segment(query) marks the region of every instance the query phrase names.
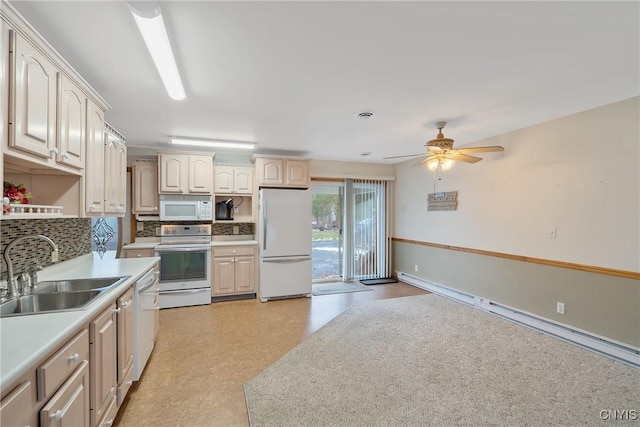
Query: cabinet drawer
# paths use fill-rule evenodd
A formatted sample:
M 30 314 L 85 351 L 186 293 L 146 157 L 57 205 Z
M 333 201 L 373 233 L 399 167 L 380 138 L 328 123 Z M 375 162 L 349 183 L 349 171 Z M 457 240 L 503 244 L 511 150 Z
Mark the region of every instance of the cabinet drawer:
M 235 247 L 225 247 L 213 248 L 213 256 L 216 257 L 248 256 L 255 255 L 255 246 L 239 246 Z
M 36 425 L 38 421 L 34 422 L 31 418 L 32 408 L 32 389 L 31 382 L 29 381 L 23 383 L 3 399 L 0 405 L 0 425 L 7 426 L 16 425 L 25 426 Z
M 150 249 L 125 249 L 124 252 L 124 257 L 127 258 L 153 257 L 155 253 L 153 248 L 148 248 Z
M 119 408 L 122 404 L 133 382 L 133 366 L 132 364 L 125 374 L 123 380 L 119 385 L 117 389 L 117 405 Z
M 88 331 L 85 329 L 68 342 L 64 347 L 52 356 L 37 369 L 37 395 L 39 401 L 43 400 L 50 396 L 69 376 L 84 360 L 88 360 L 89 352 L 89 348 Z

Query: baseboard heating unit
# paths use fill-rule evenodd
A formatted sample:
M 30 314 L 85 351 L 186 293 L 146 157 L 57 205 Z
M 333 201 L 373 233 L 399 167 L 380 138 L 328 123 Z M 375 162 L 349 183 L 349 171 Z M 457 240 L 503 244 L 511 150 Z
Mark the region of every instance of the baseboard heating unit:
M 482 310 L 566 341 L 618 360 L 635 367 L 640 368 L 640 348 L 617 342 L 568 325 L 563 324 L 473 295 L 463 292 L 410 275 L 403 272 L 397 272 L 398 281 L 429 291 L 433 293 Z

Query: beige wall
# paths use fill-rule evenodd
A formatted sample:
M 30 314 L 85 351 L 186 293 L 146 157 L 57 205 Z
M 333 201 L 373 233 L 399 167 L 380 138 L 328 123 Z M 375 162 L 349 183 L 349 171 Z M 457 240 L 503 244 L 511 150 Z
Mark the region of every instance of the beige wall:
M 435 183 L 435 191 L 458 191 L 459 204 L 457 211 L 427 212 L 426 195 L 434 191 L 434 175 L 424 169 L 411 167 L 412 161 L 396 166 L 394 237 L 636 272 L 640 272 L 640 98 L 634 98 L 473 143 L 457 141 L 458 146 L 503 145 L 506 152 L 482 154 L 483 161 L 473 165 L 459 163 Z M 634 345 L 640 345 L 640 281 L 631 279 L 619 279 L 599 274 L 576 272 L 567 273 L 567 269 L 503 260 L 481 255 L 472 255 L 402 243 L 394 244 L 394 268 L 448 286 L 460 289 L 583 329 Z M 555 313 L 555 301 L 565 302 L 566 314 L 559 317 Z M 557 228 L 557 239 L 549 239 L 549 228 Z M 425 265 L 415 274 L 413 265 L 421 263 Z M 452 128 L 447 136 L 456 137 Z
M 323 160 L 312 160 L 310 166 L 312 178 L 334 178 L 371 179 L 391 179 L 394 175 L 394 165 L 388 164 L 363 163 L 355 162 L 333 161 Z

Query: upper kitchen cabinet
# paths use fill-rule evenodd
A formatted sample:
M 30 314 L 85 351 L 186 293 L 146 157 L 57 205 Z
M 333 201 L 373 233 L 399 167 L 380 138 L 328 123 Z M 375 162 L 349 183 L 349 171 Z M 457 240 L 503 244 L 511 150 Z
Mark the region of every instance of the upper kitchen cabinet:
M 2 37 L 0 50 L 1 82 L 2 131 L 1 154 L 3 180 L 23 183 L 33 195 L 29 205 L 13 206 L 10 212 L 2 215 L 2 219 L 50 217 L 76 217 L 85 215 L 92 203 L 98 203 L 95 209 L 102 211 L 101 198 L 85 200 L 86 192 L 104 193 L 98 189 L 105 184 L 99 182 L 104 176 L 103 170 L 95 166 L 104 163 L 101 157 L 92 157 L 90 152 L 92 145 L 103 143 L 102 128 L 104 112 L 111 107 L 87 83 L 8 2 L 2 0 L 0 11 Z
M 285 158 L 256 157 L 255 161 L 257 176 L 257 185 L 263 187 L 277 187 L 308 188 L 310 185 L 310 160 L 305 159 Z
M 133 161 L 133 178 L 133 199 L 132 212 L 135 214 L 153 214 L 157 215 L 159 213 L 158 196 L 158 165 L 157 161 L 141 159 L 137 159 Z
M 84 176 L 85 188 L 85 215 L 90 216 L 108 214 L 114 216 L 124 216 L 126 208 L 126 163 L 127 151 L 124 137 L 104 121 L 102 114 L 93 107 L 89 106 L 87 130 L 88 137 L 87 154 L 87 172 Z
M 246 194 L 251 195 L 253 192 L 253 168 L 249 166 L 240 166 L 214 165 L 214 191 L 216 194 Z
M 93 102 L 87 102 L 87 124 L 86 139 L 87 143 L 86 150 L 87 154 L 86 161 L 86 169 L 91 172 L 84 175 L 85 184 L 85 213 L 89 215 L 94 214 L 100 214 L 104 213 L 105 192 L 105 153 L 104 130 L 104 113 Z
M 12 68 L 11 90 L 13 97 L 13 103 L 10 110 L 10 118 L 11 136 L 9 140 L 9 152 L 17 154 L 24 153 L 34 159 L 45 164 L 51 159 L 55 159 L 58 150 L 56 146 L 56 129 L 57 109 L 56 99 L 58 71 L 54 64 L 33 45 L 13 30 L 9 30 L 9 46 Z
M 213 178 L 212 175 L 213 155 L 202 155 L 167 153 L 159 153 L 158 165 L 159 169 L 159 193 L 166 194 L 211 194 Z
M 127 168 L 127 148 L 123 137 L 116 131 L 108 126 L 105 136 L 105 213 L 117 216 L 124 216 L 126 209 L 126 192 L 127 184 L 126 180 Z

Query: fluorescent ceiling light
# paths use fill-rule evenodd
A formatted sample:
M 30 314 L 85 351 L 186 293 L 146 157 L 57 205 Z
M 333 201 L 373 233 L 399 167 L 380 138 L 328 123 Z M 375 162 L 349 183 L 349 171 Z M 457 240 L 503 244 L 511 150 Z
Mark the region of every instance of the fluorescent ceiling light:
M 219 148 L 226 148 L 237 149 L 254 150 L 256 145 L 255 143 L 240 142 L 219 140 L 203 140 L 195 139 L 175 138 L 171 138 L 171 143 L 175 145 L 180 145 L 197 146 Z
M 181 100 L 186 98 L 185 92 L 180 77 L 162 17 L 158 8 L 156 16 L 147 17 L 135 9 L 131 8 L 132 13 L 155 65 L 170 97 L 175 100 Z

